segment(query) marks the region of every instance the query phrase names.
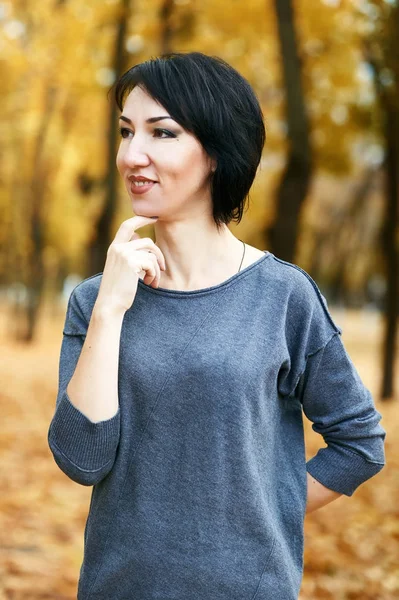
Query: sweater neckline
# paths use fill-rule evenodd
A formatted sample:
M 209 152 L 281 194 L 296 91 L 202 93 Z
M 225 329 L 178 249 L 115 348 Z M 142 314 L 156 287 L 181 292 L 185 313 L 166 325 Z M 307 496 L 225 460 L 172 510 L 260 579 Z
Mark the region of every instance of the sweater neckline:
M 255 269 L 267 259 L 271 254 L 268 250 L 264 251 L 264 255 L 243 269 L 234 274 L 224 281 L 218 284 L 208 287 L 195 290 L 178 290 L 159 287 L 158 288 L 154 288 L 139 279 L 138 284 L 140 288 L 149 292 L 159 295 L 177 297 L 179 296 L 184 297 L 190 297 L 212 293 L 213 293 L 221 289 L 239 279 L 247 275 L 251 271 Z

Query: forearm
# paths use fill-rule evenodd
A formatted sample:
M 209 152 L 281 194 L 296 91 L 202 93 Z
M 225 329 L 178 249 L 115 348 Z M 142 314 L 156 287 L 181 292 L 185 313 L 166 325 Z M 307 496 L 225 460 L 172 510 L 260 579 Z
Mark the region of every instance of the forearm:
M 89 419 L 94 423 L 110 419 L 117 413 L 119 405 L 118 392 L 118 372 L 121 330 L 124 314 L 120 312 L 111 312 L 95 304 L 88 328 L 86 338 L 74 373 L 67 387 L 67 394 L 72 404 Z
M 313 423 L 312 429 L 323 437 L 326 447 L 321 448 L 307 463 L 307 472 L 322 485 L 341 494 L 351 496 L 358 487 L 379 472 L 385 464 L 384 444 L 385 432 L 379 423 L 382 415 L 376 410 L 371 393 L 364 385 L 339 336 L 335 334 L 326 345 L 316 352 L 308 356 L 306 366 L 298 391 L 306 417 Z M 311 497 L 309 511 L 314 506 L 313 498 L 320 495 L 328 501 L 336 497 L 328 492 L 322 493 L 317 485 L 310 478 L 309 483 Z
M 315 479 L 307 471 L 307 497 L 306 514 L 310 513 L 340 497 L 342 494 L 336 492 L 326 487 L 319 482 Z

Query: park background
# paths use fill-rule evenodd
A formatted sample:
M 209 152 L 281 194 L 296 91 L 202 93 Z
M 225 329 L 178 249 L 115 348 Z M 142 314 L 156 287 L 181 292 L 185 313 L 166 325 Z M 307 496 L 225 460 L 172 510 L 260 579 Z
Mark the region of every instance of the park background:
M 302 267 L 313 277 L 324 294 L 336 323 L 343 329 L 343 341 L 363 381 L 371 391 L 387 432 L 387 464 L 383 471 L 360 487 L 351 498 L 343 497 L 305 518 L 305 568 L 300 600 L 392 600 L 399 597 L 399 456 L 396 442 L 399 426 L 397 337 L 399 256 L 398 193 L 399 139 L 399 5 L 393 0 L 42 0 L 0 1 L 0 152 L 0 407 L 1 411 L 0 532 L 0 600 L 71 600 L 75 598 L 83 548 L 83 533 L 92 490 L 70 480 L 57 468 L 47 444 L 47 432 L 55 407 L 60 345 L 68 295 L 79 281 L 103 270 L 106 252 L 120 223 L 132 215 L 126 193 L 115 169 L 118 112 L 107 93 L 118 76 L 134 64 L 161 53 L 199 51 L 224 58 L 250 81 L 260 100 L 265 117 L 267 142 L 243 221 L 229 225 L 238 238 Z M 305 420 L 308 457 L 324 444 Z M 151 229 L 142 228 L 140 236 L 151 235 Z

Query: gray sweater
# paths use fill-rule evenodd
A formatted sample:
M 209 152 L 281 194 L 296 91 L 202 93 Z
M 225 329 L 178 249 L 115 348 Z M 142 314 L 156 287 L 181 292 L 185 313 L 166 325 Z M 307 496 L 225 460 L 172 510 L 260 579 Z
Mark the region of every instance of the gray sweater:
M 48 431 L 48 442 L 58 467 L 75 482 L 93 487 L 90 508 L 84 534 L 84 555 L 78 586 L 78 600 L 297 600 L 303 573 L 303 530 L 307 493 L 306 471 L 325 486 L 350 497 L 358 486 L 380 471 L 385 463 L 384 448 L 385 433 L 371 397 L 341 341 L 342 329 L 333 322 L 325 299 L 313 279 L 298 266 L 282 260 L 266 251 L 264 256 L 220 284 L 197 291 L 154 289 L 139 279 L 136 298 L 124 318 L 121 333 L 117 414 L 104 422 L 93 423 L 72 404 L 66 392 L 83 344 L 103 273 L 88 278 L 75 287 L 69 299 L 62 341 L 56 409 Z M 323 436 L 326 445 L 306 463 L 303 430 L 303 412 L 313 423 L 313 429 Z

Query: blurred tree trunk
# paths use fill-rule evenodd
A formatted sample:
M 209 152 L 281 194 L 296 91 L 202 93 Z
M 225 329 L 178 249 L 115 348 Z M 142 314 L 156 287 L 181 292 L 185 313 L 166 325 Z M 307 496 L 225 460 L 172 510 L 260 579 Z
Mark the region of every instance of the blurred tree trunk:
M 45 217 L 47 184 L 52 166 L 45 154 L 46 141 L 51 122 L 55 109 L 58 96 L 58 91 L 54 82 L 54 73 L 50 72 L 44 85 L 44 103 L 40 121 L 34 143 L 34 158 L 31 175 L 25 186 L 18 185 L 17 189 L 22 192 L 16 209 L 28 214 L 17 221 L 27 221 L 28 249 L 26 262 L 22 261 L 17 242 L 15 252 L 15 258 L 16 271 L 13 278 L 21 291 L 16 293 L 13 307 L 14 323 L 14 334 L 16 339 L 26 342 L 31 342 L 34 338 L 38 314 L 43 294 L 46 273 L 44 268 L 43 253 L 45 242 Z M 27 29 L 24 40 L 24 50 L 29 52 L 29 44 L 33 23 L 25 1 L 19 3 L 17 8 L 24 17 Z M 60 2 L 56 0 L 54 8 L 59 9 L 66 2 Z M 21 283 L 25 286 L 26 296 L 19 287 Z M 17 224 L 15 226 L 15 240 L 18 240 Z M 19 179 L 18 172 L 15 176 Z
M 56 102 L 57 91 L 52 85 L 47 84 L 45 100 L 40 124 L 35 144 L 34 160 L 30 190 L 31 192 L 27 205 L 30 209 L 30 246 L 28 256 L 27 272 L 26 276 L 27 296 L 26 314 L 27 318 L 27 324 L 26 331 L 23 336 L 23 341 L 31 341 L 33 337 L 44 286 L 44 280 L 45 274 L 43 260 L 44 238 L 44 217 L 46 186 L 48 178 L 48 165 L 44 155 L 45 141 Z
M 160 54 L 168 53 L 172 51 L 172 45 L 173 29 L 171 19 L 175 7 L 174 0 L 163 0 L 160 8 L 159 15 L 161 25 Z
M 176 41 L 181 42 L 191 42 L 195 35 L 196 17 L 196 13 L 191 3 L 184 3 L 178 4 L 173 0 L 163 0 L 159 9 L 160 31 L 160 54 L 173 53 L 173 46 Z
M 386 264 L 386 275 L 387 287 L 384 306 L 384 313 L 385 331 L 383 343 L 383 356 L 381 390 L 381 400 L 393 399 L 394 395 L 395 366 L 399 296 L 399 180 L 398 176 L 399 162 L 399 89 L 398 85 L 399 67 L 399 58 L 397 50 L 397 32 L 399 24 L 399 7 L 393 7 L 390 15 L 388 27 L 384 31 L 384 39 L 379 41 L 380 45 L 365 42 L 364 49 L 365 57 L 373 69 L 375 87 L 381 108 L 383 125 L 382 132 L 385 139 L 385 178 L 386 200 L 385 219 L 382 234 L 382 246 Z M 390 65 L 395 75 L 396 85 L 386 87 L 383 83 L 382 71 L 386 70 Z
M 61 161 L 61 155 L 54 157 L 45 156 L 45 145 L 52 118 L 56 111 L 56 106 L 60 107 L 59 96 L 61 91 L 48 82 L 45 89 L 45 98 L 43 110 L 35 144 L 34 161 L 31 182 L 28 187 L 29 199 L 20 205 L 30 209 L 29 235 L 30 245 L 27 262 L 25 279 L 27 298 L 25 306 L 26 326 L 20 325 L 16 332 L 16 337 L 25 341 L 31 341 L 34 337 L 35 327 L 46 280 L 46 273 L 43 260 L 43 254 L 45 243 L 45 233 L 47 184 L 49 177 L 58 167 L 57 161 Z M 72 118 L 75 114 L 71 108 L 71 99 L 66 98 L 63 108 L 63 143 L 67 144 L 67 139 L 72 130 Z
M 398 145 L 399 140 L 398 111 L 397 106 L 393 107 L 386 106 L 385 132 L 386 146 L 386 203 L 385 222 L 382 234 L 382 244 L 386 258 L 387 286 L 385 306 L 385 337 L 383 347 L 383 371 L 381 389 L 381 399 L 391 399 L 394 395 L 394 369 L 396 354 L 396 347 L 398 316 L 399 292 L 399 233 L 398 206 L 399 200 L 398 189 L 399 150 Z
M 272 252 L 282 259 L 290 262 L 294 261 L 299 224 L 300 211 L 307 195 L 311 179 L 312 165 L 312 158 L 309 137 L 309 125 L 306 110 L 301 79 L 301 67 L 297 45 L 292 0 L 275 0 L 275 10 L 277 15 L 278 31 L 281 53 L 286 99 L 286 110 L 287 132 L 289 147 L 287 161 L 277 193 L 277 201 L 275 221 L 269 231 L 269 240 Z
M 103 271 L 107 252 L 113 238 L 112 233 L 113 221 L 117 206 L 117 171 L 115 162 L 117 149 L 117 119 L 119 115 L 117 106 L 112 97 L 109 104 L 108 123 L 107 160 L 107 171 L 105 181 L 105 200 L 94 231 L 93 237 L 89 243 L 88 252 L 87 277 Z M 122 0 L 118 17 L 112 65 L 116 81 L 127 68 L 127 53 L 125 49 L 126 34 L 128 17 L 130 12 L 130 0 Z

